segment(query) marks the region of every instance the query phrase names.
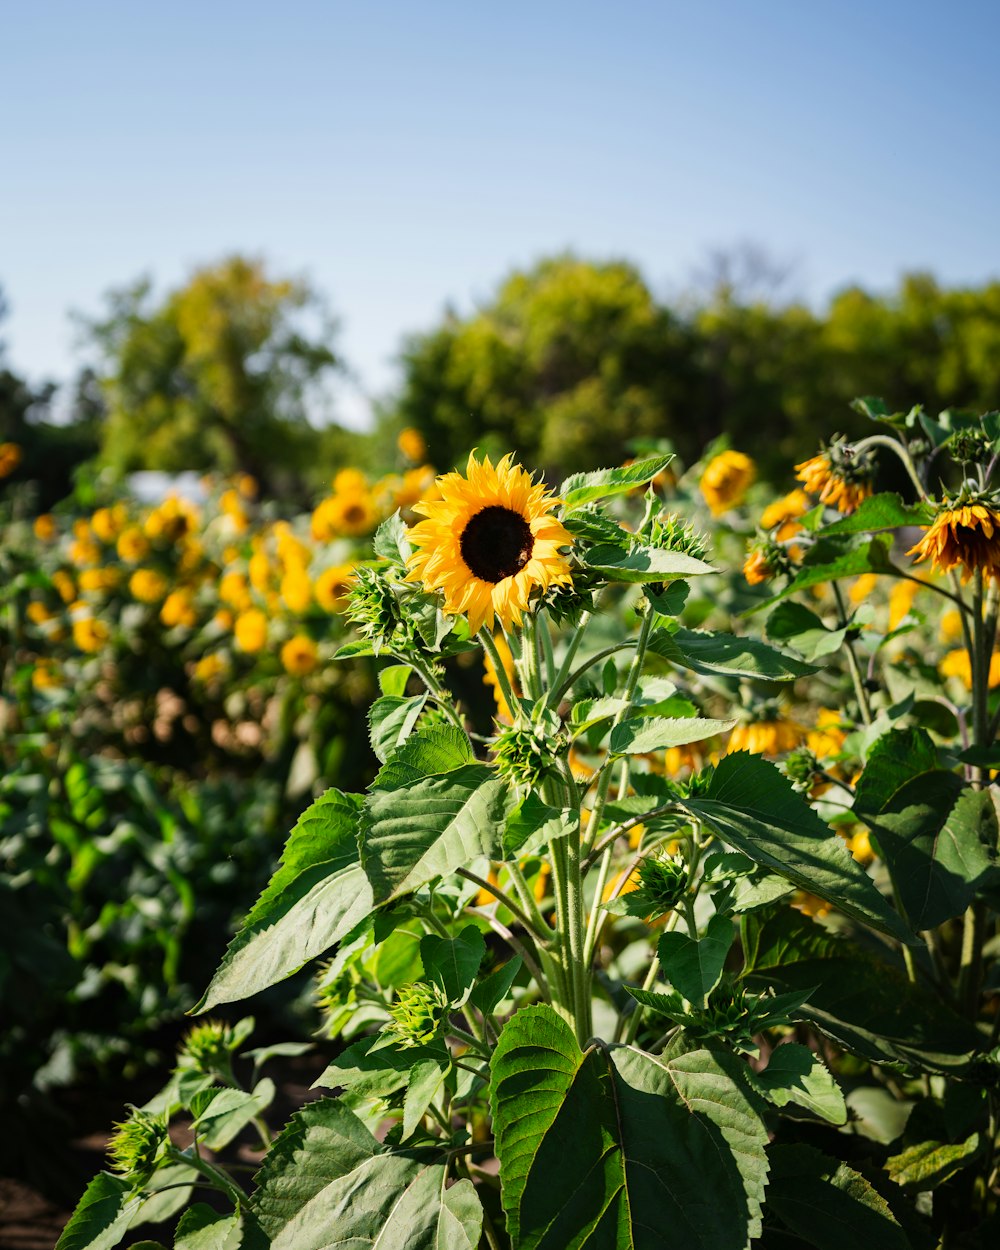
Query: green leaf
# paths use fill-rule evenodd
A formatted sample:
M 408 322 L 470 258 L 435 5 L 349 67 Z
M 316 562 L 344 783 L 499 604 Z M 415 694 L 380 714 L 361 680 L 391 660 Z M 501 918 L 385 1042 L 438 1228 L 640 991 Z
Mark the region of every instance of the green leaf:
M 411 1069 L 404 1099 L 401 1141 L 407 1140 L 416 1131 L 428 1109 L 440 1090 L 451 1070 L 451 1065 L 432 1060 L 423 1060 Z
M 736 721 L 698 718 L 635 717 L 614 727 L 610 737 L 610 749 L 613 754 L 646 754 L 706 739 L 731 730 Z
M 384 764 L 373 782 L 373 789 L 395 789 L 410 781 L 450 772 L 465 764 L 476 762 L 470 741 L 463 731 L 451 725 L 436 725 L 412 734 L 406 741 Z
M 361 823 L 361 855 L 364 868 L 378 904 L 402 896 L 477 859 L 498 859 L 511 798 L 509 787 L 492 769 L 482 764 L 468 764 L 443 774 L 419 778 L 392 789 L 375 788 L 365 801 Z M 395 756 L 382 771 L 395 765 Z
M 657 582 L 664 583 L 700 574 L 712 573 L 716 571 L 711 565 L 686 554 L 638 545 L 631 545 L 626 548 L 608 544 L 594 547 L 584 554 L 585 564 L 615 581 L 628 583 Z
M 282 863 L 230 945 L 203 998 L 193 1010 L 202 1011 L 220 1003 L 243 999 L 293 974 L 309 960 L 318 957 L 354 928 L 373 908 L 372 893 L 358 860 L 356 834 L 362 799 L 331 788 L 304 812 L 291 832 L 282 857 Z
M 909 981 L 902 967 L 885 961 L 854 943 L 838 937 L 797 912 L 785 908 L 775 914 L 751 913 L 741 919 L 746 981 L 754 988 L 772 987 L 784 991 L 811 990 L 801 1014 L 844 1048 L 875 1063 L 900 1064 L 910 1070 L 938 1072 L 962 1071 L 983 1045 L 978 1030 L 935 996 Z
M 236 1250 L 241 1224 L 239 1213 L 226 1214 L 217 1212 L 204 1203 L 198 1203 L 187 1210 L 178 1222 L 174 1243 L 174 1250 Z
M 130 1227 L 134 1228 L 144 1223 L 161 1223 L 171 1218 L 186 1206 L 193 1192 L 194 1184 L 199 1175 L 195 1169 L 183 1163 L 160 1163 L 152 1179 L 144 1188 L 144 1200 L 133 1216 Z
M 405 568 L 412 549 L 407 534 L 407 529 L 398 510 L 380 524 L 374 536 L 373 547 L 375 555 L 390 562 L 399 567 Z
M 402 745 L 412 732 L 426 704 L 428 693 L 424 693 L 409 697 L 394 695 L 387 695 L 375 700 L 368 712 L 369 732 L 372 750 L 383 765 L 390 755 Z
M 973 790 L 957 774 L 938 766 L 936 750 L 928 733 L 921 728 L 893 729 L 876 741 L 857 786 L 854 812 L 877 835 L 880 851 L 890 870 L 902 906 L 913 927 L 928 930 L 964 912 L 975 896 L 1000 876 L 997 865 L 998 821 L 992 790 Z
M 913 1192 L 921 1192 L 934 1189 L 965 1168 L 980 1153 L 980 1138 L 978 1133 L 974 1133 L 963 1142 L 956 1144 L 927 1141 L 914 1145 L 886 1160 L 886 1170 L 894 1182 Z
M 669 661 L 703 675 L 759 679 L 767 681 L 790 681 L 817 672 L 817 667 L 753 638 L 739 637 L 723 632 L 709 632 L 679 628 L 654 630 L 649 639 L 649 649 Z
M 595 1045 L 582 1052 L 569 1026 L 547 1006 L 531 1006 L 516 1013 L 503 1029 L 492 1059 L 491 1103 L 508 1233 L 517 1250 L 558 1250 L 609 1247 L 620 1250 L 661 1244 L 651 1230 L 671 1230 L 671 1242 L 704 1250 L 738 1250 L 760 1231 L 760 1207 L 766 1170 L 764 1147 L 767 1136 L 747 1095 L 723 1059 L 703 1049 L 666 1061 L 626 1046 L 610 1051 Z
M 843 840 L 834 834 L 773 764 L 747 752 L 738 752 L 722 758 L 704 795 L 678 802 L 714 830 L 723 841 L 746 854 L 763 867 L 830 902 L 851 917 L 911 944 L 917 941 L 875 887 L 863 868 L 852 858 Z
M 803 605 L 792 601 L 785 601 L 776 607 L 767 620 L 766 628 L 768 636 L 776 641 L 790 643 L 808 659 L 815 660 L 835 652 L 840 648 L 847 633 L 847 627 L 836 629 L 828 629 L 818 616 Z
M 225 1088 L 207 1090 L 197 1096 L 192 1107 L 195 1115 L 194 1128 L 200 1141 L 211 1150 L 216 1151 L 225 1147 L 257 1116 L 270 1105 L 274 1098 L 275 1088 L 273 1081 L 265 1077 L 250 1093 L 241 1089 Z
M 545 847 L 555 839 L 573 832 L 579 825 L 579 811 L 553 808 L 544 803 L 535 791 L 531 791 L 508 815 L 502 836 L 502 859 L 511 860 L 533 854 Z
M 522 965 L 522 958 L 516 954 L 505 964 L 478 983 L 473 989 L 470 995 L 470 1002 L 485 1014 L 492 1014 L 498 1005 L 508 996 Z
M 432 934 L 425 935 L 420 942 L 420 953 L 426 977 L 440 986 L 448 997 L 449 1002 L 458 1007 L 464 1002 L 475 981 L 481 963 L 486 951 L 483 935 L 475 925 L 469 925 L 455 938 L 445 938 Z
M 375 1034 L 358 1040 L 344 1050 L 328 1066 L 314 1083 L 312 1088 L 347 1089 L 359 1096 L 386 1097 L 406 1087 L 415 1064 L 428 1060 L 441 1064 L 447 1061 L 447 1049 L 442 1045 L 435 1047 L 428 1046 L 406 1047 L 385 1044 L 385 1035 Z
M 835 1125 L 844 1125 L 847 1120 L 847 1108 L 843 1093 L 820 1058 L 807 1047 L 796 1043 L 784 1043 L 772 1051 L 767 1068 L 753 1076 L 753 1084 L 760 1092 L 778 1107 L 784 1107 L 791 1103 L 797 1104 Z
M 257 1178 L 258 1187 L 250 1203 L 273 1250 L 321 1250 L 332 1245 L 414 1250 L 476 1250 L 482 1229 L 482 1210 L 471 1182 L 463 1179 L 446 1188 L 447 1171 L 443 1156 L 431 1150 L 394 1150 L 378 1142 L 356 1116 L 340 1101 L 325 1099 L 309 1104 L 295 1115 L 273 1145 Z
M 142 1195 L 135 1193 L 130 1182 L 121 1177 L 101 1171 L 89 1184 L 56 1244 L 55 1250 L 110 1250 L 120 1242 L 143 1200 Z
M 767 1194 L 768 1209 L 773 1209 L 790 1230 L 818 1250 L 893 1250 L 912 1250 L 911 1243 L 883 1197 L 857 1171 L 809 1146 L 798 1143 L 793 1146 L 774 1146 L 769 1150 L 772 1172 Z
M 675 456 L 670 454 L 646 458 L 627 466 L 572 475 L 563 481 L 558 492 L 566 512 L 574 510 L 588 503 L 642 487 L 666 469 Z
M 928 525 L 933 516 L 933 510 L 925 504 L 906 505 L 897 493 L 881 493 L 866 498 L 854 512 L 821 530 L 823 537 L 831 535 L 845 535 L 885 530 L 906 526 Z
M 379 671 L 378 676 L 379 687 L 383 695 L 396 696 L 401 696 L 405 694 L 405 690 L 413 671 L 412 667 L 407 664 L 393 664 L 387 666 Z
M 753 615 L 802 590 L 844 578 L 870 573 L 892 573 L 898 575 L 898 571 L 889 558 L 890 538 L 880 535 L 858 542 L 854 537 L 823 539 L 811 549 L 800 570 L 783 590 L 749 609 L 743 615 Z
M 376 652 L 371 642 L 366 639 L 360 639 L 345 644 L 339 648 L 333 656 L 334 660 L 343 660 L 375 656 Z
M 732 921 L 724 916 L 714 915 L 709 922 L 705 934 L 697 940 L 678 930 L 662 934 L 657 949 L 664 977 L 689 1002 L 698 1007 L 703 1007 L 706 997 L 719 983 L 734 934 Z

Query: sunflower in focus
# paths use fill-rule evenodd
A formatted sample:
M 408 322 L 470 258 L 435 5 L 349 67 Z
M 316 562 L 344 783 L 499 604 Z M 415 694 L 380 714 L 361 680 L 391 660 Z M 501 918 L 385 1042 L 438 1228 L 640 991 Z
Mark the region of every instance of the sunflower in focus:
M 967 582 L 974 572 L 980 571 L 988 578 L 1000 577 L 1000 513 L 991 505 L 974 501 L 961 505 L 944 508 L 935 518 L 920 540 L 906 554 L 915 556 L 915 563 L 929 558 L 934 569 L 945 574 L 955 568 L 960 569 L 962 582 Z
M 718 516 L 741 502 L 756 476 L 756 467 L 752 459 L 741 452 L 728 450 L 714 457 L 707 465 L 700 480 L 700 489 L 713 515 Z
M 475 634 L 484 624 L 492 629 L 496 620 L 506 627 L 519 624 L 535 589 L 543 593 L 551 586 L 570 582 L 569 564 L 561 549 L 573 545 L 571 536 L 552 512 L 558 501 L 507 455 L 494 467 L 488 456 L 477 462 L 474 453 L 469 456 L 465 477 L 456 471 L 438 478 L 441 500 L 417 502 L 413 510 L 425 518 L 408 531 L 414 550 L 409 560 L 409 580 L 421 583 L 427 591 L 444 593 L 444 611 L 450 615 L 468 614 L 470 629 Z
M 795 466 L 797 479 L 802 482 L 807 492 L 818 497 L 821 503 L 827 504 L 846 514 L 853 512 L 873 493 L 874 463 L 869 453 L 857 453 L 851 445 L 842 440 L 834 440 L 823 452 Z

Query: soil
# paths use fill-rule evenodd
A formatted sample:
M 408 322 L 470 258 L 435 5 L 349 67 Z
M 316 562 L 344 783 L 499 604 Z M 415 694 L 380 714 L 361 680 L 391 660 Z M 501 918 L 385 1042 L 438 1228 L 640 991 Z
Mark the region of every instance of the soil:
M 13 1143 L 8 1136 L 4 1159 L 0 1159 L 0 1250 L 52 1250 L 88 1182 L 106 1165 L 104 1156 L 113 1123 L 125 1115 L 120 1093 L 83 1087 L 59 1091 L 18 1125 Z M 272 1130 L 282 1127 L 293 1112 L 321 1093 L 309 1087 L 327 1064 L 328 1055 L 311 1054 L 295 1058 L 272 1060 L 264 1070 L 277 1084 L 278 1094 L 266 1117 Z M 249 1129 L 219 1156 L 220 1161 L 256 1165 L 262 1156 L 256 1136 Z M 120 1243 L 124 1248 L 151 1238 L 171 1244 L 171 1223 L 138 1226 Z M 139 1104 L 154 1095 L 165 1083 L 168 1073 L 160 1071 L 129 1085 L 129 1097 Z M 183 1123 L 172 1133 L 180 1146 L 188 1145 Z M 211 1202 L 211 1196 L 199 1191 L 198 1200 Z

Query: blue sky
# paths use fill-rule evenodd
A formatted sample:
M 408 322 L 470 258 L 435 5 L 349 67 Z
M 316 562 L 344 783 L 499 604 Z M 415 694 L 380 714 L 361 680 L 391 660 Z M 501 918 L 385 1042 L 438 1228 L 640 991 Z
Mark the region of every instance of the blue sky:
M 169 6 L 105 0 L 0 0 L 0 280 L 12 309 L 3 331 L 12 364 L 33 378 L 66 377 L 81 360 L 67 312 L 99 312 L 102 292 L 148 272 L 165 288 L 196 266 L 238 249 L 266 256 L 277 271 L 308 274 L 342 319 L 340 347 L 357 372 L 358 388 L 340 393 L 340 417 L 362 422 L 366 396 L 392 388 L 394 356 L 405 333 L 432 326 L 448 301 L 465 310 L 488 295 L 507 269 L 569 246 L 588 256 L 633 258 L 660 294 L 680 289 L 710 248 L 750 238 L 797 265 L 797 288 L 814 302 L 851 280 L 884 289 L 905 269 L 926 268 L 955 283 L 1000 276 L 1000 99 L 995 68 L 1000 6 L 984 3 L 645 3 L 446 3 L 177 0 Z

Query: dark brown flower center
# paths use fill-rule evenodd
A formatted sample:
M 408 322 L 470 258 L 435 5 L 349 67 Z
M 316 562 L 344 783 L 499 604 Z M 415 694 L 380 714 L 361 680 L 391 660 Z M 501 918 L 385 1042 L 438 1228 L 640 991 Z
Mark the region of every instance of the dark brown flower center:
M 461 557 L 476 578 L 495 584 L 519 572 L 530 561 L 534 540 L 529 525 L 519 513 L 498 505 L 484 508 L 473 516 L 464 528 L 460 540 Z

